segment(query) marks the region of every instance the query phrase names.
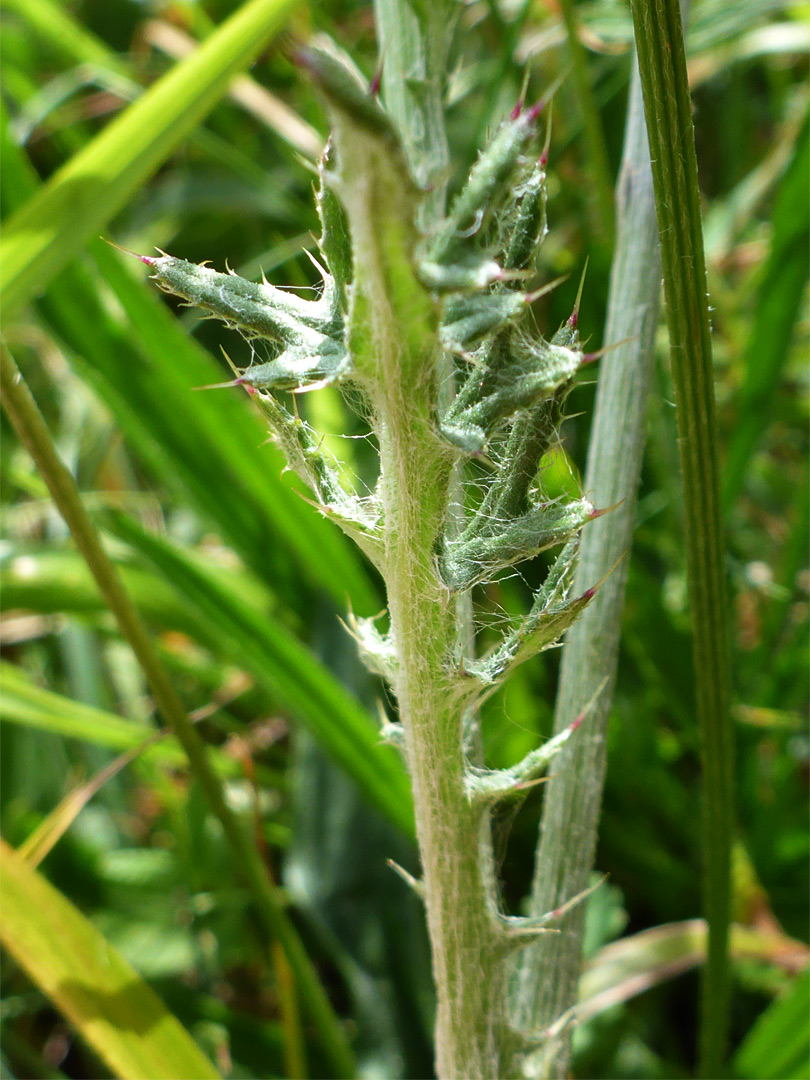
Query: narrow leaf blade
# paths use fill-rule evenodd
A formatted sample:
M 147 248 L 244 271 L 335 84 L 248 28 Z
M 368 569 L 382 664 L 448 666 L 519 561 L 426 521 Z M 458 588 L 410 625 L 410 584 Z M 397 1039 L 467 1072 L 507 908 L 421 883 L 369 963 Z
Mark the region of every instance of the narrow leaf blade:
M 0 293 L 7 319 L 41 289 L 79 252 L 88 238 L 101 229 L 225 93 L 232 77 L 252 59 L 269 37 L 279 29 L 296 0 L 249 0 L 191 56 L 175 67 L 70 160 L 8 221 L 1 245 Z
M 136 972 L 62 893 L 28 865 L 10 846 L 0 839 L 3 869 L 0 879 L 0 902 L 3 912 L 0 934 L 1 943 L 118 1077 L 124 1080 L 164 1080 L 215 1080 L 220 1076 L 177 1020 Z

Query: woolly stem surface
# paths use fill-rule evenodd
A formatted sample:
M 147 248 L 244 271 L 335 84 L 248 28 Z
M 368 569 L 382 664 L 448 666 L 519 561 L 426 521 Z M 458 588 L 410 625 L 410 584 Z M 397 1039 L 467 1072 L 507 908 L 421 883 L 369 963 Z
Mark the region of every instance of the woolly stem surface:
M 458 639 L 456 601 L 437 576 L 433 546 L 442 523 L 452 464 L 431 430 L 428 394 L 418 393 L 395 377 L 380 405 L 382 424 L 381 452 L 386 551 L 384 572 L 399 667 L 395 687 L 405 732 L 406 749 L 413 787 L 424 891 L 438 1001 L 436 1025 L 437 1070 L 440 1077 L 479 1078 L 499 1076 L 496 1027 L 502 989 L 480 858 L 488 839 L 480 811 L 470 806 L 465 793 L 462 720 L 464 701 L 463 678 L 451 663 Z

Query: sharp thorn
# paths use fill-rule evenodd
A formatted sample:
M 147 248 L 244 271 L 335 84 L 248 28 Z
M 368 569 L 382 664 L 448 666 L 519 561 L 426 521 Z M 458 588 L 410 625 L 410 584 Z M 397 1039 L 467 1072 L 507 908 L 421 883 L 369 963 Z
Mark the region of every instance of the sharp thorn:
M 581 276 L 573 311 L 568 321 L 568 325 L 575 329 L 578 323 L 580 307 L 589 260 L 587 257 Z
M 531 304 L 554 289 L 567 280 L 570 275 L 562 275 L 546 285 L 531 293 L 526 294 L 525 299 L 527 304 Z
M 243 377 L 238 378 L 233 380 L 212 384 L 198 386 L 191 388 L 194 390 L 205 390 L 227 388 L 231 388 L 237 386 L 244 385 L 245 381 Z M 253 390 L 253 387 L 248 387 L 249 390 Z
M 422 882 L 417 879 L 392 859 L 387 859 L 387 866 L 394 871 L 399 876 L 421 897 L 424 891 Z
M 154 257 L 146 256 L 133 251 L 122 246 L 105 237 L 101 236 L 100 238 L 106 243 L 123 253 L 130 255 L 149 266 L 153 266 L 157 261 Z
M 610 506 L 603 508 L 594 508 L 589 515 L 589 520 L 595 520 L 600 517 L 605 515 L 621 506 L 626 499 L 622 499 Z

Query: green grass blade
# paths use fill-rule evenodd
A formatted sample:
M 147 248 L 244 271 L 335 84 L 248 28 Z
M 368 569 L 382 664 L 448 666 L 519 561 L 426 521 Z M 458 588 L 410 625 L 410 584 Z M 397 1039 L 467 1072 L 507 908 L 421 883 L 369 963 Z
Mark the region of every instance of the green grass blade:
M 350 774 L 368 799 L 409 836 L 414 831 L 409 781 L 396 751 L 381 744 L 377 726 L 352 695 L 348 693 L 315 656 L 255 606 L 246 603 L 169 542 L 145 532 L 132 519 L 118 513 L 107 517 L 114 533 L 147 557 L 165 578 L 181 592 L 190 608 L 199 610 L 201 627 L 211 626 L 211 645 L 252 674 L 295 716 L 308 726 L 324 749 Z
M 24 20 L 39 42 L 62 58 L 66 66 L 83 65 L 100 74 L 111 73 L 117 76 L 123 94 L 131 101 L 143 92 L 143 87 L 135 80 L 139 75 L 131 58 L 122 57 L 54 0 L 4 0 L 5 9 L 14 12 Z M 295 113 L 247 75 L 235 77 L 229 89 L 229 96 L 308 159 L 317 160 L 323 146 L 323 138 Z M 177 27 L 156 19 L 152 24 L 147 24 L 144 42 L 165 53 L 172 59 L 180 59 L 197 46 L 197 42 Z M 191 137 L 196 144 L 206 143 L 211 146 L 211 131 L 199 130 Z M 231 148 L 232 157 L 236 156 L 235 149 Z
M 97 282 L 79 262 L 68 266 L 49 289 L 42 303 L 55 331 L 74 353 L 74 362 L 116 417 L 126 437 L 167 488 L 190 500 L 206 515 L 258 576 L 273 587 L 301 576 L 326 588 L 342 608 L 348 599 L 354 611 L 365 616 L 380 609 L 381 600 L 357 552 L 334 525 L 315 514 L 298 495 L 294 478 L 282 475 L 284 460 L 271 446 L 262 446 L 268 436 L 264 421 L 240 393 L 194 393 L 192 387 L 221 380 L 222 370 L 168 312 L 152 286 L 136 280 L 121 255 L 95 239 L 90 245 L 100 271 L 125 311 L 126 320 L 115 317 L 99 291 Z M 36 180 L 27 158 L 9 138 L 6 117 L 0 125 L 4 196 L 20 200 L 33 192 Z M 182 400 L 183 421 L 178 423 L 178 403 Z
M 134 749 L 156 735 L 155 727 L 127 720 L 119 716 L 42 688 L 30 681 L 18 666 L 0 661 L 0 721 L 80 740 L 115 751 L 124 752 Z M 145 760 L 173 767 L 186 765 L 187 757 L 175 738 L 168 737 L 145 748 L 142 755 Z M 211 757 L 217 770 L 224 776 L 242 776 L 241 766 L 235 759 L 214 750 Z
M 125 1080 L 143 1080 L 146 1076 L 155 1080 L 214 1080 L 220 1075 L 152 990 L 99 932 L 58 890 L 0 839 L 4 870 L 0 878 L 0 902 L 3 912 L 0 937 L 6 949 L 116 1075 Z
M 20 547 L 9 545 L 0 557 L 0 581 L 4 606 L 7 610 L 18 609 L 49 615 L 64 612 L 81 617 L 94 617 L 108 610 L 86 565 L 75 552 L 67 549 Z M 169 585 L 143 569 L 118 562 L 115 567 L 126 589 L 149 622 L 160 627 L 171 626 L 193 636 L 196 624 Z
M 227 804 L 221 782 L 211 767 L 206 751 L 154 649 L 152 642 L 104 549 L 83 506 L 73 478 L 59 458 L 44 421 L 7 348 L 0 348 L 0 380 L 5 410 L 18 435 L 31 454 L 119 626 L 138 659 L 154 697 L 156 705 L 186 751 L 193 772 L 211 808 L 222 824 L 235 864 L 248 883 L 266 934 L 279 940 L 295 974 L 305 1008 L 315 1024 L 336 1073 L 342 1077 L 354 1075 L 354 1062 L 347 1038 L 294 927 L 276 897 L 265 865 L 250 834 Z
M 745 379 L 739 394 L 739 419 L 729 443 L 723 479 L 723 502 L 728 509 L 740 491 L 750 456 L 772 415 L 776 388 L 781 370 L 788 356 L 792 332 L 799 314 L 808 274 L 808 244 L 810 240 L 810 201 L 807 196 L 807 179 L 810 172 L 810 126 L 805 123 L 795 149 L 793 158 L 782 180 L 773 211 L 773 231 L 770 251 L 757 297 L 755 322 L 744 356 Z
M 571 60 L 571 75 L 578 107 L 583 121 L 583 134 L 588 167 L 593 185 L 591 209 L 595 235 L 601 239 L 608 249 L 612 246 L 614 234 L 613 184 L 603 129 L 592 86 L 586 51 L 580 40 L 573 0 L 561 0 L 560 7 L 568 39 L 568 47 Z
M 21 150 L 12 137 L 8 113 L 4 101 L 0 97 L 0 181 L 0 200 L 4 217 L 23 204 L 36 188 L 37 182 L 37 175 L 29 159 Z
M 721 504 L 707 291 L 694 134 L 685 59 L 680 7 L 677 0 L 633 0 L 632 9 L 649 136 L 667 306 L 673 383 L 675 392 L 686 525 L 687 570 L 691 608 L 697 715 L 701 735 L 704 853 L 704 907 L 710 933 L 702 996 L 699 1059 L 703 1076 L 720 1076 L 727 1047 L 730 998 L 728 943 L 730 908 L 730 858 L 734 821 L 733 739 L 730 715 L 730 663 Z
M 810 1075 L 810 971 L 806 968 L 799 976 L 788 994 L 774 1002 L 758 1019 L 745 1038 L 734 1059 L 734 1075 L 749 1080 L 802 1080 Z
M 50 0 L 3 0 L 3 7 L 8 12 L 14 12 L 24 19 L 39 41 L 47 45 L 48 49 L 56 51 L 70 64 L 90 64 L 109 69 L 126 78 L 131 76 L 128 65 L 100 39 L 75 19 L 65 7 Z
M 222 96 L 234 74 L 247 65 L 269 38 L 279 30 L 296 0 L 248 0 L 195 53 L 175 67 L 70 160 L 7 222 L 0 246 L 0 296 L 7 319 L 39 291 L 79 252 L 86 242 L 104 226 Z
M 398 753 L 380 743 L 377 724 L 322 663 L 269 615 L 265 604 L 248 604 L 230 576 L 207 570 L 169 543 L 144 533 L 129 518 L 108 518 L 116 533 L 147 557 L 160 570 L 161 578 L 134 566 L 120 565 L 119 572 L 152 626 L 159 630 L 181 629 L 216 656 L 249 672 L 271 699 L 279 702 L 314 733 L 320 744 L 353 779 L 362 793 L 410 838 L 414 831 L 410 786 Z M 44 551 L 23 555 L 12 553 L 0 563 L 0 582 L 6 606 L 47 614 L 99 615 L 106 608 L 84 566 L 72 552 Z

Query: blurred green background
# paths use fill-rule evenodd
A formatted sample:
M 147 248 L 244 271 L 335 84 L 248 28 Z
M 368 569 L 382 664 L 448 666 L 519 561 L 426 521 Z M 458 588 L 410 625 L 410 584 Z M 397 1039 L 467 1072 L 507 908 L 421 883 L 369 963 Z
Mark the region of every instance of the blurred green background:
M 236 335 L 158 293 L 140 264 L 95 241 L 3 330 L 182 696 L 227 778 L 230 802 L 251 819 L 323 982 L 354 1039 L 363 1076 L 431 1077 L 430 961 L 419 906 L 385 859 L 417 871 L 399 762 L 375 742 L 374 717 L 393 705 L 359 663 L 340 618 L 347 608 L 368 616 L 385 606 L 379 581 L 339 532 L 306 505 L 242 391 L 191 392 L 224 376 L 220 349 L 245 366 L 251 348 Z M 807 1076 L 807 984 L 794 978 L 807 961 L 808 849 L 807 617 L 808 613 L 808 6 L 753 0 L 694 2 L 689 47 L 711 301 L 732 602 L 740 844 L 735 856 L 735 920 L 761 933 L 762 950 L 735 955 L 734 1068 L 740 1077 Z M 574 1072 L 577 1077 L 681 1077 L 692 1070 L 698 974 L 656 961 L 637 933 L 699 914 L 698 770 L 674 414 L 662 325 L 624 624 L 597 869 L 610 879 L 588 902 L 588 955 L 627 935 L 627 964 L 650 976 L 648 992 L 608 1003 L 576 1033 Z M 88 802 L 42 864 L 43 871 L 144 975 L 227 1077 L 290 1076 L 291 1043 L 305 1051 L 300 1075 L 328 1076 L 314 1033 L 283 1008 L 283 966 L 259 947 L 245 892 L 234 878 L 225 844 L 179 754 L 162 745 L 114 774 Z M 63 800 L 156 724 L 145 683 L 27 456 L 6 423 L 2 430 L 2 832 L 11 845 L 21 845 Z M 273 96 L 225 97 L 105 229 L 105 237 L 141 253 L 163 251 L 297 288 L 314 285 L 312 159 L 327 132 L 317 96 L 290 58 L 295 43 L 322 29 L 348 48 L 370 78 L 377 64 L 372 7 L 332 0 L 299 8 L 284 37 L 259 58 L 250 77 Z M 6 0 L 2 7 L 2 211 L 7 216 L 173 62 L 185 36 L 201 40 L 237 6 L 230 2 Z M 569 41 L 557 2 L 460 4 L 447 115 L 455 178 L 473 161 L 484 138 L 518 99 L 527 71 L 531 99 L 569 70 Z M 538 261 L 540 279 L 571 278 L 535 306 L 538 326 L 549 334 L 568 316 L 585 259 L 589 266 L 579 325 L 591 348 L 600 348 L 612 250 L 570 77 L 554 98 L 548 237 Z M 3 958 L 2 1076 L 96 1077 L 109 1075 L 13 962 Z M 574 6 L 613 178 L 620 158 L 630 66 L 630 6 L 618 0 Z M 558 657 L 549 653 L 522 668 L 485 709 L 486 752 L 493 766 L 513 763 L 550 732 Z M 517 913 L 529 884 L 542 795 L 537 790 L 497 821 L 505 905 Z M 372 483 L 374 463 L 363 423 L 330 387 L 299 399 L 302 414 L 327 433 L 326 447 Z M 570 398 L 563 445 L 545 470 L 550 492 L 576 487 L 586 454 L 594 367 Z M 545 568 L 541 560 L 477 598 L 493 622 L 524 609 Z M 795 1046 L 783 1058 L 785 1015 Z

